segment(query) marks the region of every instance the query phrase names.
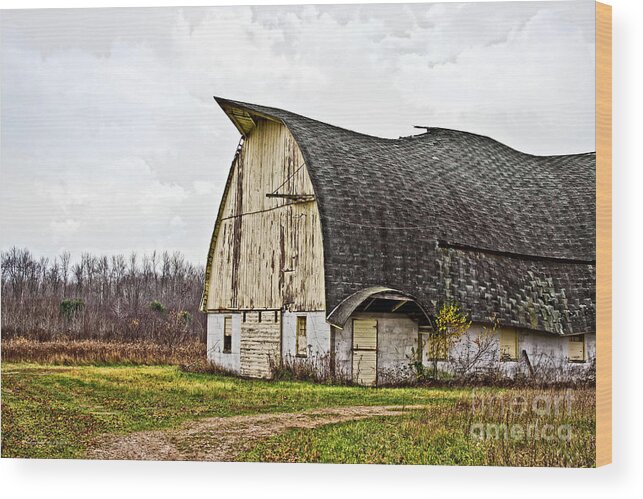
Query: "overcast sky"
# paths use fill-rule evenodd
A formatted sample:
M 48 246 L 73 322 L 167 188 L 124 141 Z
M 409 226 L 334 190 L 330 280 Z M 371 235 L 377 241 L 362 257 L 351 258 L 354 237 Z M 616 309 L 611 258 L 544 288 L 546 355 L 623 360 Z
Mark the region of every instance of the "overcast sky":
M 310 117 L 369 134 L 394 138 L 415 133 L 413 125 L 455 128 L 488 135 L 515 148 L 538 155 L 594 151 L 594 2 L 575 2 L 192 8 L 39 10 L 1 12 L 1 127 L 0 242 L 3 250 L 14 245 L 30 248 L 37 256 L 53 256 L 67 249 L 77 258 L 83 250 L 101 254 L 132 251 L 179 250 L 195 263 L 204 262 L 223 187 L 239 134 L 213 101 L 213 95 L 284 108 Z

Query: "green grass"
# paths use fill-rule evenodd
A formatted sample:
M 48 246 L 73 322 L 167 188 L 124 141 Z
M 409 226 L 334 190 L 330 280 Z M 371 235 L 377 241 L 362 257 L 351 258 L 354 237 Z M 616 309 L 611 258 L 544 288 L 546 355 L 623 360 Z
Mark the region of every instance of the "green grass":
M 152 366 L 68 367 L 2 363 L 2 457 L 65 458 L 80 458 L 99 435 L 106 433 L 126 433 L 143 430 L 176 427 L 185 421 L 203 417 L 276 412 L 294 412 L 312 408 L 351 405 L 451 404 L 468 394 L 466 390 L 408 388 L 369 389 L 365 388 L 318 385 L 302 382 L 271 382 L 241 379 L 217 375 L 185 373 L 173 366 Z
M 462 401 L 437 404 L 429 410 L 424 410 L 398 417 L 382 417 L 323 426 L 312 430 L 292 430 L 263 442 L 250 451 L 237 456 L 240 461 L 341 463 L 458 465 L 595 467 L 595 439 L 594 390 L 575 391 L 572 411 L 539 415 L 530 409 L 523 414 L 515 414 L 516 409 L 510 405 L 487 414 L 472 414 L 470 405 Z M 539 397 L 561 396 L 561 391 L 506 390 L 507 400 L 516 400 L 522 397 L 531 402 Z M 472 424 L 506 424 L 509 438 L 503 438 L 503 429 L 497 438 L 494 432 L 487 433 L 487 438 L 472 438 Z M 556 428 L 570 428 L 570 439 L 551 438 L 552 432 L 543 432 L 544 424 Z M 521 439 L 516 429 L 512 437 L 511 428 L 520 427 L 525 431 Z M 527 439 L 526 432 L 531 427 L 533 436 Z
M 320 385 L 303 382 L 246 380 L 221 375 L 188 373 L 171 366 L 93 366 L 71 367 L 3 363 L 2 368 L 2 457 L 81 458 L 100 435 L 176 427 L 185 421 L 212 416 L 301 411 L 314 408 L 353 405 L 428 405 L 429 408 L 394 417 L 379 417 L 306 429 L 291 430 L 261 442 L 251 450 L 238 456 L 239 460 L 295 462 L 434 464 L 541 466 L 595 466 L 595 395 L 593 389 L 580 389 L 569 392 L 553 389 L 487 389 L 476 392 L 488 402 L 486 411 L 472 411 L 471 390 L 439 388 L 369 388 Z M 570 440 L 535 438 L 472 438 L 471 427 L 479 423 L 504 424 L 509 428 L 551 425 L 555 429 L 567 424 L 572 432 Z M 534 410 L 516 411 L 512 401 L 556 400 L 566 393 L 574 396 L 572 409 L 537 414 Z
M 482 463 L 484 459 L 484 452 L 480 445 L 473 445 L 460 430 L 459 424 L 447 424 L 438 428 L 425 412 L 406 416 L 380 417 L 352 422 L 329 425 L 312 430 L 292 430 L 258 445 L 255 449 L 239 456 L 239 460 L 281 462 L 354 463 L 395 464 L 467 464 Z

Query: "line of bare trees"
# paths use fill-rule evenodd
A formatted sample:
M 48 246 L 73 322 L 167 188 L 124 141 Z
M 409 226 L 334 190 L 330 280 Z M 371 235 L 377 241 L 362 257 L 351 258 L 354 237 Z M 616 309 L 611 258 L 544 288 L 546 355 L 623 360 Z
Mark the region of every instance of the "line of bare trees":
M 141 255 L 96 256 L 86 253 L 73 263 L 70 253 L 66 252 L 54 259 L 36 258 L 29 250 L 14 248 L 1 253 L 1 321 L 3 338 L 22 337 L 44 341 L 58 338 L 114 340 L 123 341 L 149 340 L 172 345 L 189 339 L 205 341 L 205 318 L 198 310 L 204 278 L 204 270 L 187 262 L 181 253 L 156 253 Z

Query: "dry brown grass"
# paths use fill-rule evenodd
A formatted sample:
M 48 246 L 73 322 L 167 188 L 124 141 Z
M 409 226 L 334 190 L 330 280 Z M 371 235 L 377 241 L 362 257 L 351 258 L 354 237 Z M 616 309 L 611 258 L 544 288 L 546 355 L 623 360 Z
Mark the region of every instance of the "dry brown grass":
M 155 365 L 170 364 L 174 365 L 191 364 L 206 358 L 206 344 L 195 341 L 182 343 L 178 345 L 164 345 L 149 341 L 127 342 L 109 342 L 93 340 L 68 340 L 38 341 L 22 338 L 15 338 L 2 341 L 2 362 L 25 362 L 43 364 L 66 365 L 103 365 L 112 364 Z

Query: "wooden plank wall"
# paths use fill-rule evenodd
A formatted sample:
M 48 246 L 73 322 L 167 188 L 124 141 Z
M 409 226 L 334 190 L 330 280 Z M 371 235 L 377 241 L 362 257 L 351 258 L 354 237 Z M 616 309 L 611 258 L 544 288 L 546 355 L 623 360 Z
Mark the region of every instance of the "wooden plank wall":
M 266 193 L 315 194 L 299 147 L 286 127 L 277 122 L 257 118 L 257 127 L 247 138 L 239 155 L 233 166 L 233 178 L 224 203 L 221 225 L 215 247 L 208 293 L 207 309 L 211 311 L 234 309 L 285 309 L 293 311 L 319 311 L 325 309 L 322 233 L 316 201 L 294 203 L 287 199 L 266 197 Z

